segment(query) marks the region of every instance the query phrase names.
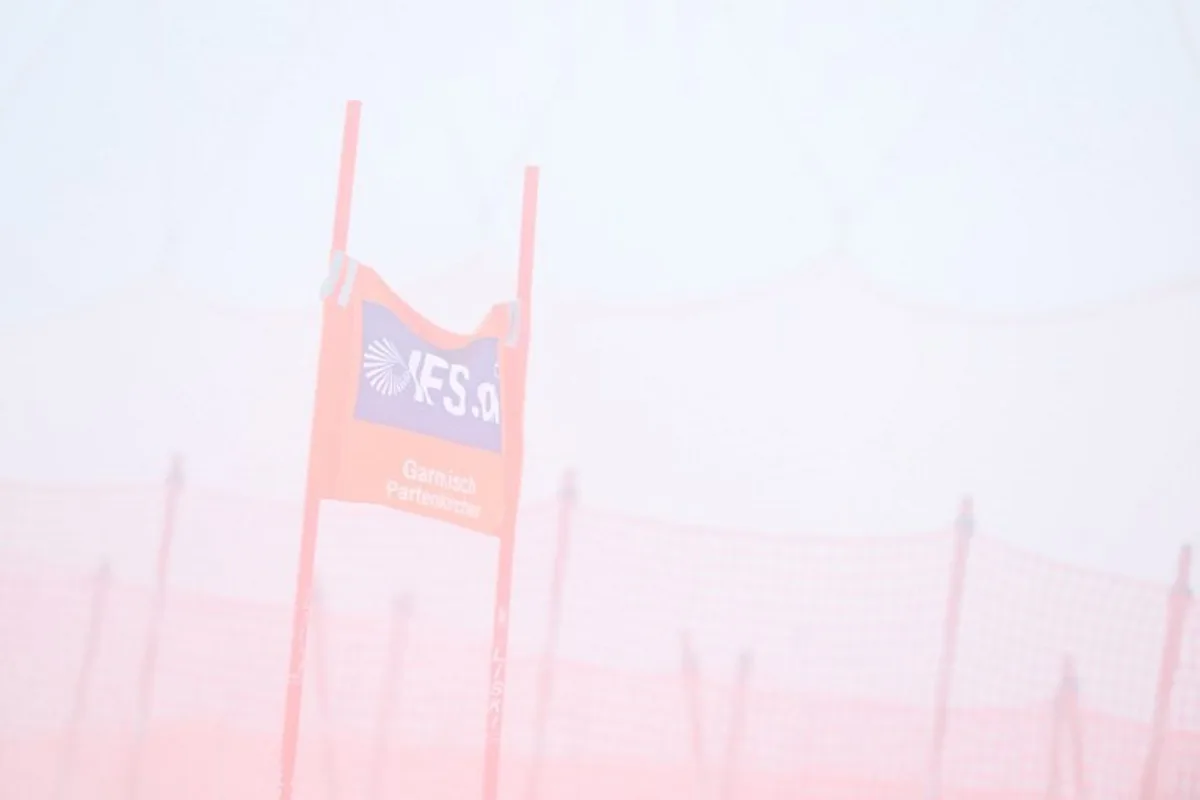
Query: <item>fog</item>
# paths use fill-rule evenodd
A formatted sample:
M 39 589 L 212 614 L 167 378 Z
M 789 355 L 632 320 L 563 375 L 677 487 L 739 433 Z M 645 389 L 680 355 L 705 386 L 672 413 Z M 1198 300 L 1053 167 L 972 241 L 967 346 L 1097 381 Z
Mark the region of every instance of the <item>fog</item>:
M 116 797 L 121 782 L 93 765 L 127 757 L 128 739 L 95 731 L 136 729 L 139 659 L 152 622 L 170 459 L 180 456 L 185 478 L 173 513 L 158 685 L 148 719 L 147 798 L 180 780 L 178 752 L 213 753 L 212 741 L 243 734 L 244 761 L 208 768 L 225 779 L 195 796 L 267 795 L 279 755 L 253 737 L 280 726 L 322 321 L 319 288 L 326 275 L 346 101 L 363 101 L 348 251 L 438 326 L 465 333 L 516 292 L 523 166 L 540 167 L 522 484 L 514 572 L 506 796 L 551 752 L 546 786 L 672 796 L 719 773 L 689 746 L 688 702 L 675 700 L 684 634 L 697 650 L 711 719 L 701 736 L 716 763 L 725 736 L 745 753 L 745 798 L 795 791 L 842 793 L 909 797 L 933 773 L 945 779 L 945 796 L 1010 797 L 1045 789 L 1044 713 L 1069 655 L 1082 680 L 1092 796 L 1127 796 L 1158 756 L 1149 730 L 1163 731 L 1162 781 L 1189 781 L 1200 729 L 1200 627 L 1167 611 L 1179 553 L 1200 528 L 1200 3 L 715 3 L 321 4 L 10 1 L 0 11 L 0 238 L 6 249 L 0 316 L 0 644 L 0 682 L 0 735 L 30 766 L 0 768 L 0 788 L 45 797 L 69 771 L 77 796 Z M 396 742 L 437 752 L 408 788 L 427 797 L 472 795 L 483 723 L 498 547 L 494 539 L 393 509 L 327 501 L 321 509 L 310 661 L 298 797 L 365 794 L 380 683 L 392 673 L 388 610 L 400 594 L 413 602 Z M 745 731 L 709 705 L 734 703 L 738 658 L 754 655 Z M 1163 645 L 1179 649 L 1168 723 L 1155 723 Z M 549 728 L 536 721 L 541 659 L 561 665 Z M 636 761 L 687 776 L 584 778 L 599 765 Z M 932 773 L 927 752 L 946 704 L 960 719 Z M 59 755 L 67 727 L 86 744 L 71 771 Z M 964 594 L 956 600 L 956 546 L 969 540 Z M 76 677 L 90 631 L 104 629 L 93 664 Z M 112 595 L 93 595 L 95 568 L 112 568 Z

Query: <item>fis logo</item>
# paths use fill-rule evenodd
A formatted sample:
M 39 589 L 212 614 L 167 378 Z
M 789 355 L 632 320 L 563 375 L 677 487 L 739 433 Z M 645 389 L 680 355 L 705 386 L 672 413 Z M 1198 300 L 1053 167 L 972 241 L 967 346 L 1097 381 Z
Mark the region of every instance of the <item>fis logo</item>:
M 440 401 L 445 411 L 455 416 L 463 416 L 468 410 L 466 384 L 471 379 L 470 368 L 464 365 L 451 363 L 435 353 L 414 349 L 405 357 L 390 339 L 378 339 L 368 345 L 363 357 L 365 378 L 372 388 L 384 397 L 399 397 L 409 394 L 412 401 L 433 405 Z M 471 414 L 487 422 L 499 425 L 499 406 L 495 384 L 481 380 L 476 386 L 475 403 L 469 407 Z
M 393 313 L 381 305 L 363 302 L 363 350 L 355 415 L 360 420 L 396 427 L 481 449 L 499 452 L 501 443 L 499 390 L 499 341 L 494 338 L 477 340 L 458 350 L 442 351 L 421 340 Z

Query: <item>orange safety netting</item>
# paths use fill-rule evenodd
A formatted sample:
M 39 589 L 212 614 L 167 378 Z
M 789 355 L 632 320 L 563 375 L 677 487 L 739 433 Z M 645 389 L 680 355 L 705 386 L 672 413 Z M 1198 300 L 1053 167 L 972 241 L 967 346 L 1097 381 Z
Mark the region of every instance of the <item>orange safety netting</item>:
M 1090 798 L 1141 796 L 1170 617 L 1171 583 L 1143 584 L 1053 564 L 981 535 L 969 539 L 954 659 L 943 662 L 956 533 L 870 538 L 787 537 L 681 527 L 576 508 L 571 515 L 560 610 L 551 654 L 547 650 L 559 515 L 553 504 L 524 514 L 518 538 L 501 791 L 505 798 L 928 798 L 939 670 L 947 663 L 951 678 L 939 791 L 945 800 L 1075 797 L 1080 776 Z M 151 708 L 138 751 L 138 694 L 153 605 L 152 560 L 162 509 L 161 489 L 72 490 L 0 486 L 0 797 L 171 800 L 272 798 L 277 790 L 298 508 L 185 490 L 163 611 Z M 311 614 L 297 798 L 476 798 L 480 788 L 487 689 L 489 598 L 495 568 L 493 542 L 383 510 L 333 506 L 324 511 L 318 556 L 319 600 Z M 1159 799 L 1193 797 L 1200 782 L 1200 617 L 1184 615 L 1155 784 Z M 111 573 L 81 566 L 93 552 L 111 554 Z M 79 569 L 50 564 L 54 553 L 71 553 Z

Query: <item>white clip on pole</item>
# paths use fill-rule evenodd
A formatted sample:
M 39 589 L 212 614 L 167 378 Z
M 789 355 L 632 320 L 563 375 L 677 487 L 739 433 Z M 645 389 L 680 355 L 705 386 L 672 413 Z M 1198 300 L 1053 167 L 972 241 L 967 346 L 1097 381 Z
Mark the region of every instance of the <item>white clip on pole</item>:
M 509 312 L 509 322 L 507 335 L 505 341 L 506 345 L 510 347 L 515 347 L 519 344 L 521 328 L 521 306 L 519 300 L 513 300 L 507 304 Z
M 348 257 L 344 252 L 336 251 L 331 256 L 328 273 L 321 287 L 321 297 L 322 301 L 328 298 L 337 287 L 339 280 L 342 276 L 343 266 L 346 266 L 346 275 L 341 287 L 338 299 L 338 305 L 343 308 L 347 306 L 350 298 L 359 265 L 357 261 Z

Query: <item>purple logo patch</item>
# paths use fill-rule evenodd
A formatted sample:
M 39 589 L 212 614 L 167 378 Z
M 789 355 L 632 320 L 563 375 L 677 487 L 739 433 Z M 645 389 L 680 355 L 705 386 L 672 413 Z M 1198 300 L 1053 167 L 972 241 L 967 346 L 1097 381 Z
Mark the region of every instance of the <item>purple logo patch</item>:
M 362 307 L 363 337 L 359 384 L 354 416 L 358 420 L 402 429 L 479 449 L 501 452 L 499 372 L 499 342 L 497 338 L 482 338 L 456 350 L 440 350 L 423 341 L 385 306 L 365 301 Z

